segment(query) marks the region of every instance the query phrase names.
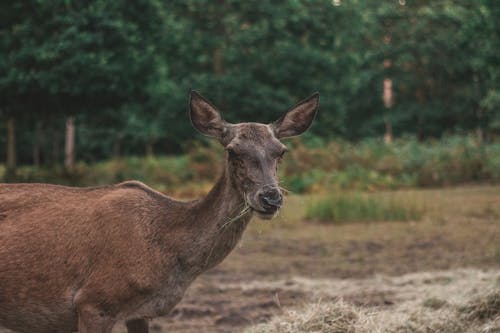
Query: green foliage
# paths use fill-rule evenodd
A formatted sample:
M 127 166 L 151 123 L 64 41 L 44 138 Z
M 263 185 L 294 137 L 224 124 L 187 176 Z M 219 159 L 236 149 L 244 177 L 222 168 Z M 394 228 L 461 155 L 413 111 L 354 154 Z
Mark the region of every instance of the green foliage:
M 413 221 L 420 220 L 422 216 L 422 208 L 417 206 L 415 202 L 406 200 L 404 201 L 395 197 L 388 198 L 380 196 L 368 195 L 354 192 L 338 192 L 327 197 L 315 200 L 309 203 L 306 212 L 306 218 L 310 220 L 316 220 L 324 222 L 331 222 L 335 223 L 342 222 L 392 221 Z
M 327 141 L 335 137 L 351 140 L 382 136 L 387 122 L 391 123 L 395 136 L 416 135 L 419 139 L 482 130 L 486 139 L 494 139 L 500 127 L 499 95 L 500 11 L 493 0 L 468 1 L 460 0 L 406 2 L 388 1 L 339 1 L 307 0 L 278 2 L 210 1 L 204 0 L 172 1 L 143 0 L 134 2 L 94 0 L 84 2 L 70 1 L 4 2 L 0 6 L 0 113 L 15 116 L 18 126 L 19 157 L 23 163 L 32 163 L 32 147 L 45 138 L 40 146 L 43 163 L 52 164 L 62 159 L 64 116 L 76 115 L 78 157 L 88 162 L 109 158 L 113 155 L 140 155 L 155 148 L 165 153 L 179 153 L 193 136 L 186 114 L 188 89 L 197 89 L 219 106 L 229 121 L 274 121 L 293 103 L 316 90 L 321 92 L 321 110 L 310 133 Z M 381 97 L 383 78 L 392 78 L 395 100 L 390 110 L 384 107 Z M 321 175 L 317 172 L 311 172 L 308 183 L 296 186 L 306 188 Z M 34 135 L 35 128 L 41 128 L 40 136 Z
M 11 18 L 10 25 L 4 26 L 2 30 L 4 39 L 2 50 L 6 56 L 1 64 L 6 74 L 1 78 L 0 85 L 2 94 L 12 102 L 30 104 L 17 107 L 22 113 L 33 111 L 33 106 L 42 106 L 42 113 L 50 113 L 59 106 L 57 111 L 65 113 L 74 113 L 80 110 L 89 111 L 96 108 L 117 107 L 125 101 L 140 97 L 144 92 L 143 87 L 154 69 L 154 51 L 150 34 L 158 27 L 158 5 L 151 1 L 146 1 L 132 5 L 125 1 L 92 1 L 88 2 L 66 1 L 40 1 L 35 4 L 15 3 L 4 6 Z
M 500 143 L 480 144 L 471 137 L 454 136 L 423 142 L 419 142 L 413 138 L 399 139 L 389 146 L 380 140 L 367 139 L 355 144 L 344 141 L 333 141 L 322 147 L 314 148 L 295 139 L 289 156 L 285 159 L 282 170 L 284 186 L 295 192 L 321 192 L 327 189 L 348 189 L 365 190 L 439 186 L 482 181 L 497 182 L 500 176 Z
M 295 193 L 325 193 L 348 190 L 367 191 L 404 188 L 455 185 L 472 182 L 486 182 L 495 183 L 500 181 L 500 143 L 478 145 L 474 139 L 466 137 L 447 137 L 440 140 L 436 140 L 420 143 L 414 139 L 399 139 L 389 146 L 378 140 L 365 140 L 355 144 L 344 141 L 335 141 L 315 146 L 318 140 L 311 138 L 311 143 L 294 140 L 290 143 L 291 148 L 280 169 L 282 186 Z M 27 182 L 47 182 L 86 186 L 109 184 L 132 179 L 140 180 L 162 191 L 171 192 L 180 192 L 189 196 L 206 192 L 221 172 L 224 150 L 216 143 L 206 145 L 196 142 L 186 147 L 187 154 L 175 156 L 128 157 L 92 163 L 79 162 L 71 175 L 61 166 L 42 167 L 38 169 L 30 166 L 20 166 L 10 181 Z M 0 164 L 0 178 L 6 174 L 4 168 Z
M 189 164 L 188 156 L 180 156 L 178 157 L 149 158 L 137 157 L 130 157 L 123 159 L 100 162 L 90 165 L 83 163 L 78 163 L 74 172 L 69 173 L 63 168 L 58 166 L 54 167 L 36 169 L 28 166 L 20 167 L 16 172 L 15 182 L 48 182 L 68 185 L 89 186 L 104 185 L 111 184 L 133 179 L 152 184 L 159 190 L 165 191 L 172 188 L 179 187 L 186 182 L 192 181 L 194 176 Z

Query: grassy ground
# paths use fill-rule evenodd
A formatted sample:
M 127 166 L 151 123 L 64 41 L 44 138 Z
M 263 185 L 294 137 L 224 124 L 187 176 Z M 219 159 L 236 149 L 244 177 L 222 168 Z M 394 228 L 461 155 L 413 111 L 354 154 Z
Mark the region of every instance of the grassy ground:
M 377 196 L 407 198 L 426 208 L 424 214 L 419 222 L 404 222 L 350 223 L 339 225 L 333 225 L 304 220 L 305 210 L 309 203 L 319 198 L 314 196 L 299 196 L 289 198 L 286 210 L 278 220 L 270 222 L 256 221 L 251 225 L 238 249 L 218 270 L 233 274 L 250 274 L 256 271 L 269 272 L 269 267 L 273 268 L 273 276 L 280 274 L 307 274 L 312 277 L 334 276 L 339 277 L 363 277 L 376 273 L 395 274 L 434 269 L 445 269 L 472 265 L 486 267 L 490 264 L 500 264 L 500 226 L 500 187 L 471 187 L 440 190 L 421 190 L 386 192 L 377 193 Z
M 388 198 L 396 196 L 400 199 L 415 202 L 424 210 L 420 221 L 404 221 L 328 224 L 305 220 L 306 207 L 325 196 L 290 196 L 280 219 L 272 221 L 253 221 L 237 249 L 218 267 L 200 277 L 188 291 L 184 299 L 169 317 L 153 320 L 153 332 L 242 332 L 248 327 L 249 332 L 307 332 L 307 330 L 275 330 L 276 323 L 288 322 L 291 327 L 309 318 L 314 321 L 333 315 L 327 312 L 348 308 L 353 310 L 360 321 L 365 318 L 380 332 L 462 332 L 496 325 L 494 316 L 478 320 L 463 319 L 469 326 L 455 320 L 461 315 L 460 309 L 486 299 L 486 294 L 500 290 L 500 186 L 483 186 L 430 190 L 383 192 L 374 195 Z M 483 303 L 489 307 L 498 310 L 498 303 Z M 336 332 L 325 326 L 320 332 Z M 448 325 L 449 331 L 439 329 L 440 325 Z M 278 316 L 268 324 L 255 325 L 271 320 L 274 316 Z M 114 332 L 123 332 L 123 327 L 117 327 Z M 292 309 L 300 309 L 294 314 L 288 312 Z M 345 300 L 338 304 L 339 296 Z M 458 326 L 450 326 L 454 320 Z

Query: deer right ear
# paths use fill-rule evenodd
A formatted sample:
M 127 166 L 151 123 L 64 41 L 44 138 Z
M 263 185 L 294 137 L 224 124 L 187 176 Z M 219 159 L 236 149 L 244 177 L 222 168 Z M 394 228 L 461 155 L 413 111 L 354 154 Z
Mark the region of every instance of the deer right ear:
M 219 111 L 205 98 L 195 91 L 191 91 L 189 107 L 190 109 L 190 118 L 193 125 L 199 132 L 205 135 L 213 137 L 222 142 L 228 125 L 223 119 Z
M 319 93 L 316 93 L 298 103 L 279 119 L 270 125 L 278 139 L 300 135 L 309 128 L 317 112 L 319 104 Z

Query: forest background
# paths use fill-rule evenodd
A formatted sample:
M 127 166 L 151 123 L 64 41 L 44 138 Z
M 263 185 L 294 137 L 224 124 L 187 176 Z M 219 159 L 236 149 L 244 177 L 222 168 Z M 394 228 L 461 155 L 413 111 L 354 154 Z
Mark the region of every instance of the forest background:
M 444 185 L 476 181 L 494 182 L 500 180 L 500 37 L 500 8 L 493 0 L 393 1 L 331 1 L 309 0 L 270 1 L 193 0 L 185 1 L 49 1 L 4 1 L 0 7 L 0 159 L 6 163 L 0 169 L 5 181 L 46 181 L 78 185 L 104 184 L 134 178 L 149 182 L 163 190 L 213 181 L 221 152 L 192 129 L 187 114 L 187 102 L 190 89 L 198 90 L 220 108 L 228 121 L 272 122 L 297 101 L 315 91 L 321 92 L 320 112 L 310 132 L 300 140 L 288 141 L 296 150 L 287 159 L 283 173 L 290 188 L 300 193 L 327 187 L 342 187 L 362 189 Z

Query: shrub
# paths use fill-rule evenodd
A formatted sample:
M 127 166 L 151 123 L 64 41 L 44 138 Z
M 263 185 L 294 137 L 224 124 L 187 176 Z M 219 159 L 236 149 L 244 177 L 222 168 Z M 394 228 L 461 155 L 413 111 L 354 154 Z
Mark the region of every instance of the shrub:
M 372 195 L 348 192 L 346 193 L 338 193 L 310 202 L 306 210 L 306 218 L 310 220 L 316 220 L 326 222 L 348 222 L 371 221 L 400 221 L 419 220 L 422 216 L 422 210 L 418 208 L 414 202 L 405 201 L 392 197 L 389 198 L 371 194 Z
M 441 139 L 419 142 L 412 138 L 404 138 L 396 140 L 390 145 L 386 145 L 382 140 L 368 139 L 355 143 L 338 140 L 327 143 L 317 138 L 310 138 L 304 141 L 294 138 L 286 143 L 291 146 L 290 153 L 285 157 L 280 173 L 284 187 L 296 193 L 326 193 L 338 190 L 347 190 L 367 191 L 419 187 L 428 187 L 488 181 L 492 183 L 500 181 L 500 142 L 478 144 L 473 138 L 454 136 Z M 194 142 L 187 147 L 186 154 L 178 156 L 138 157 L 127 157 L 116 160 L 103 161 L 92 164 L 78 163 L 74 171 L 68 174 L 62 166 L 37 168 L 26 166 L 19 167 L 14 174 L 6 179 L 5 168 L 0 165 L 0 177 L 7 181 L 28 182 L 46 182 L 84 186 L 115 183 L 130 179 L 140 180 L 160 190 L 176 191 L 183 187 L 189 188 L 189 192 L 196 193 L 197 184 L 213 183 L 220 172 L 222 165 L 223 149 L 217 143 L 203 144 Z

